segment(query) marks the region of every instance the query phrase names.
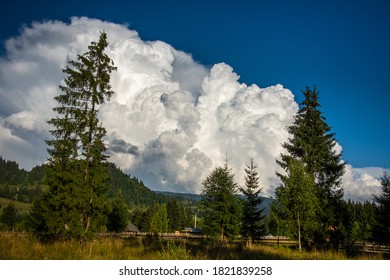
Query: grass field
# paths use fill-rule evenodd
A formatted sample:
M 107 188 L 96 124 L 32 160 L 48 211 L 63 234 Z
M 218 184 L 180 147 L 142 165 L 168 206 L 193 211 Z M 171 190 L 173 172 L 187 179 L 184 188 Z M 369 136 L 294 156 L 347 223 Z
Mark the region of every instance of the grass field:
M 48 244 L 43 244 L 38 242 L 32 237 L 28 235 L 20 235 L 20 236 L 0 234 L 0 259 L 7 260 L 161 260 L 167 259 L 194 260 L 217 260 L 221 259 L 240 260 L 250 259 L 283 260 L 334 260 L 357 259 L 384 259 L 385 256 L 381 254 L 368 254 L 356 253 L 352 256 L 341 252 L 324 251 L 299 252 L 292 248 L 282 247 L 262 246 L 258 245 L 248 248 L 239 244 L 235 244 L 227 246 L 217 246 L 206 243 L 203 241 L 185 241 L 181 242 L 165 241 L 161 241 L 153 238 L 145 239 L 128 238 L 124 239 L 107 237 L 80 243 L 76 241 L 65 241 Z
M 29 213 L 28 212 L 28 211 L 31 207 L 31 204 L 27 203 L 25 203 L 17 201 L 12 201 L 8 199 L 0 197 L 0 215 L 2 212 L 2 210 L 8 206 L 10 202 L 13 202 L 15 207 L 19 212 L 19 214 Z

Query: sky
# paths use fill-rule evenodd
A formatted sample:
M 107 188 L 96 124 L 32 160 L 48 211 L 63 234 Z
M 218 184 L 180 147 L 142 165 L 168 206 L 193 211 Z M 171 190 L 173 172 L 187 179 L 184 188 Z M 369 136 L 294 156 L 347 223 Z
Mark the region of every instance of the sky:
M 212 167 L 221 163 L 228 150 L 233 168 L 240 174 L 249 155 L 256 157 L 266 193 L 270 196 L 275 185 L 275 159 L 282 151 L 279 144 L 289 138 L 285 128 L 291 123 L 300 103 L 303 99 L 302 89 L 315 84 L 320 92 L 321 110 L 336 136 L 339 148 L 348 166 L 344 180 L 347 196 L 361 200 L 378 191 L 379 183 L 377 179 L 384 167 L 390 164 L 389 134 L 388 121 L 390 116 L 388 87 L 390 58 L 390 1 L 169 1 L 69 1 L 62 3 L 38 0 L 10 2 L 1 9 L 0 52 L 0 126 L 1 130 L 0 155 L 19 162 L 26 169 L 43 162 L 47 156 L 44 141 L 48 136 L 46 121 L 55 103 L 51 100 L 58 93 L 58 86 L 64 78 L 60 70 L 69 58 L 84 50 L 91 40 L 96 40 L 99 29 L 105 29 L 111 42 L 110 53 L 119 69 L 111 80 L 118 96 L 101 109 L 101 116 L 108 129 L 108 146 L 111 158 L 126 171 L 138 176 L 155 189 L 186 192 L 200 192 L 199 182 Z M 249 123 L 250 127 L 243 127 L 242 123 Z

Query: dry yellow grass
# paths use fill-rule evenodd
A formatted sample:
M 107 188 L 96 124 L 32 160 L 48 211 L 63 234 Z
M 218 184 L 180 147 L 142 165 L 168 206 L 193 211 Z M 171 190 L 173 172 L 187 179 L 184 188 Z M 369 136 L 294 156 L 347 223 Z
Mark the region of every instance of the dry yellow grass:
M 153 259 L 153 253 L 157 259 L 157 253 L 150 250 L 135 240 L 127 240 L 106 238 L 93 240 L 84 242 L 72 241 L 64 241 L 45 244 L 40 243 L 30 236 L 8 236 L 0 235 L 0 259 L 19 260 L 116 260 L 139 259 Z
M 197 243 L 191 243 L 189 242 L 178 244 L 174 242 L 164 242 L 154 239 L 137 239 L 102 238 L 81 243 L 77 241 L 64 241 L 47 244 L 43 244 L 37 241 L 32 236 L 26 235 L 20 236 L 0 234 L 0 259 L 17 260 L 128 260 L 179 259 L 205 260 L 226 259 L 236 259 L 297 260 L 333 260 L 356 259 L 383 259 L 383 255 L 379 254 L 358 254 L 353 257 L 345 255 L 343 252 L 321 251 L 299 252 L 293 249 L 284 247 L 258 246 L 258 245 L 247 248 L 239 245 L 219 246 L 214 246 L 203 242 Z

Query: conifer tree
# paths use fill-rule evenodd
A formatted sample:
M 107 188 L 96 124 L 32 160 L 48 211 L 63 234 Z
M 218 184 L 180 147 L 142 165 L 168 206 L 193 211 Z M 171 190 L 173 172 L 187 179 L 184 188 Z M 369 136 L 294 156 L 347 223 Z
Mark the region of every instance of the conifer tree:
M 226 163 L 224 167 L 216 167 L 203 182 L 202 197 L 200 202 L 204 224 L 202 229 L 205 234 L 215 239 L 218 239 L 224 242 L 231 240 L 239 233 L 241 217 L 241 204 L 237 195 L 238 187 L 234 180 L 234 176 Z
M 34 203 L 31 215 L 31 223 L 36 233 L 47 238 L 59 237 L 64 238 L 85 238 L 104 227 L 106 222 L 105 212 L 108 206 L 106 196 L 108 175 L 103 164 L 107 157 L 104 153 L 106 149 L 103 141 L 106 131 L 98 119 L 98 108 L 115 93 L 111 90 L 110 79 L 110 73 L 116 69 L 112 61 L 104 51 L 108 45 L 106 32 L 102 32 L 98 41 L 90 44 L 86 53 L 77 56 L 77 60 L 70 60 L 63 71 L 67 75 L 63 85 L 59 85 L 62 93 L 55 98 L 59 105 L 53 109 L 58 116 L 47 122 L 54 128 L 50 131 L 53 138 L 47 141 L 49 154 L 48 175 L 47 179 L 50 189 L 48 193 L 40 200 Z
M 243 217 L 242 222 L 241 233 L 244 237 L 248 238 L 250 244 L 252 240 L 258 240 L 261 236 L 265 235 L 266 230 L 265 228 L 264 219 L 265 215 L 263 213 L 265 208 L 259 208 L 264 199 L 261 195 L 262 188 L 260 188 L 259 183 L 259 178 L 253 158 L 251 158 L 250 161 L 245 170 L 246 175 L 245 178 L 245 188 L 240 188 L 245 197 L 243 209 Z
M 113 232 L 122 232 L 128 226 L 129 220 L 129 216 L 128 207 L 125 203 L 123 199 L 123 198 L 118 195 L 114 198 L 110 200 L 110 211 L 109 211 L 107 216 L 108 220 L 107 223 L 107 227 L 108 231 Z
M 382 193 L 376 197 L 374 194 L 374 201 L 376 205 L 376 224 L 374 230 L 374 239 L 378 242 L 384 244 L 390 244 L 390 176 L 386 170 L 385 170 L 380 180 L 382 188 Z
M 13 202 L 10 202 L 7 207 L 4 208 L 2 213 L 0 217 L 0 223 L 2 223 L 6 226 L 8 230 L 13 230 L 15 227 L 18 221 L 19 215 L 18 211 Z
M 335 134 L 330 132 L 331 130 L 320 110 L 319 93 L 314 85 L 313 89 L 308 87 L 303 91 L 305 98 L 298 113 L 295 117 L 295 121 L 288 129 L 291 136 L 288 141 L 282 145 L 286 149 L 287 153 L 281 155 L 281 159 L 276 161 L 286 172 L 291 159 L 299 159 L 304 165 L 306 172 L 312 176 L 316 185 L 316 193 L 321 204 L 318 210 L 317 215 L 321 225 L 317 234 L 317 241 L 324 240 L 324 236 L 328 234 L 329 229 L 335 229 L 341 224 L 338 209 L 342 203 L 343 191 L 341 181 L 345 165 L 341 158 L 341 153 L 338 153 L 335 148 L 336 144 Z M 276 174 L 284 181 L 287 176 L 280 173 Z
M 175 197 L 170 199 L 167 203 L 168 223 L 168 232 L 173 232 L 182 230 L 187 227 L 193 226 L 192 220 L 192 216 L 193 216 L 190 208 L 185 206 L 183 202 L 177 200 Z

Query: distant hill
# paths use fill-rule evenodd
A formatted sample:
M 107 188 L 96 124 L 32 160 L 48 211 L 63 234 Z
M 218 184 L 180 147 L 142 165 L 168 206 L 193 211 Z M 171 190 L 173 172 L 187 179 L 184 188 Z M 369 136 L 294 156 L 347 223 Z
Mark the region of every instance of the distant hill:
M 126 174 L 113 163 L 106 163 L 106 169 L 110 177 L 109 182 L 110 187 L 108 192 L 109 196 L 114 196 L 118 195 L 123 197 L 124 201 L 131 207 L 140 205 L 149 206 L 161 203 L 166 203 L 173 197 L 179 200 L 185 200 L 195 203 L 201 200 L 201 195 L 186 193 L 179 193 L 160 191 L 153 191 L 146 186 L 140 179 Z M 47 165 L 35 166 L 30 172 L 19 168 L 18 164 L 13 161 L 7 161 L 0 156 L 0 197 L 25 203 L 32 203 L 33 200 L 41 195 L 48 190 L 46 179 Z M 261 206 L 265 208 L 265 214 L 269 214 L 272 198 L 265 198 Z
M 191 200 L 196 202 L 201 200 L 201 195 L 196 194 L 184 193 L 167 192 L 165 191 L 154 191 L 157 193 L 162 194 L 169 197 L 183 198 L 187 200 Z
M 18 163 L 4 159 L 0 155 L 0 197 L 12 200 L 31 204 L 34 199 L 40 196 L 44 192 L 48 190 L 46 181 L 47 165 L 35 166 L 31 171 L 27 171 L 18 167 Z M 170 197 L 161 193 L 157 193 L 151 190 L 139 179 L 125 174 L 114 163 L 106 163 L 106 169 L 110 176 L 109 183 L 110 187 L 108 193 L 111 196 L 119 195 L 123 197 L 125 201 L 129 206 L 140 205 L 150 206 L 159 203 L 165 203 L 169 201 Z
M 44 183 L 44 179 L 46 174 L 46 165 L 36 166 L 31 171 L 27 171 L 23 169 L 19 168 L 19 164 L 13 161 L 6 160 L 0 155 L 0 184 L 5 184 L 16 185 L 25 184 Z
M 137 178 L 133 176 L 127 175 L 113 163 L 106 163 L 106 169 L 110 176 L 110 183 L 109 195 L 113 196 L 115 195 L 119 195 L 123 197 L 128 206 L 143 205 L 150 206 L 159 203 L 165 203 L 169 201 L 169 197 L 164 195 L 165 194 L 155 192 L 148 188 L 142 181 Z
M 265 197 L 261 205 L 261 207 L 264 207 L 265 211 L 264 209 L 264 214 L 267 215 L 270 213 L 271 207 L 271 206 L 273 199 L 268 197 Z
M 157 193 L 164 194 L 162 195 L 179 198 L 183 198 L 187 200 L 191 200 L 197 202 L 201 200 L 201 195 L 196 194 L 184 193 L 167 192 L 161 191 L 154 191 Z M 270 213 L 271 204 L 273 200 L 272 198 L 266 197 L 265 197 L 260 207 L 264 207 L 264 214 L 267 215 Z

